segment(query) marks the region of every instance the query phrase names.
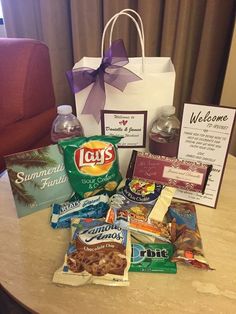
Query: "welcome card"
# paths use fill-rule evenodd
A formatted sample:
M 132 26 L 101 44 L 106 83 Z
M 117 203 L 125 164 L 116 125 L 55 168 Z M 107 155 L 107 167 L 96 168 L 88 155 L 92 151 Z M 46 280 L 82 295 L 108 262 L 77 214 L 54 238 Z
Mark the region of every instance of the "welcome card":
M 123 137 L 118 145 L 118 147 L 132 148 L 145 147 L 146 143 L 147 114 L 147 111 L 123 111 L 105 110 L 101 110 L 101 130 L 103 135 L 119 136 Z
M 178 190 L 175 195 L 175 197 L 212 207 L 216 207 L 219 192 L 223 175 L 232 131 L 235 119 L 235 109 L 221 106 L 211 106 L 185 103 L 184 108 L 181 129 L 178 155 L 178 159 L 181 159 L 209 164 L 213 166 L 212 170 L 210 174 L 204 194 L 196 193 L 189 191 Z

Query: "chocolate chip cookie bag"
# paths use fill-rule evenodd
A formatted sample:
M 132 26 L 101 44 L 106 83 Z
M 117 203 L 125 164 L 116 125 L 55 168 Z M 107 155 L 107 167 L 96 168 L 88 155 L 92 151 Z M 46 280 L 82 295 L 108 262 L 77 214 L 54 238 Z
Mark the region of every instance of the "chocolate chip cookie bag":
M 205 257 L 203 249 L 202 240 L 199 229 L 198 225 L 197 220 L 196 210 L 194 204 L 188 202 L 184 202 L 172 201 L 169 207 L 166 217 L 167 221 L 170 221 L 172 225 L 172 240 L 175 249 L 173 254 L 172 261 L 179 262 L 183 262 L 186 264 L 191 265 L 198 268 L 211 270 L 211 269 Z
M 128 278 L 128 270 L 130 266 L 131 250 L 130 236 L 128 231 L 107 223 L 101 220 L 93 219 L 74 218 L 71 223 L 72 231 L 72 238 L 66 253 L 63 266 L 54 273 L 53 280 L 54 283 L 65 284 L 74 286 L 78 286 L 86 284 L 99 284 L 113 286 L 125 286 L 129 285 Z
M 118 158 L 117 145 L 121 139 L 121 137 L 111 136 L 103 136 L 96 135 L 89 137 L 78 137 L 59 141 L 59 146 L 62 148 L 64 156 L 64 162 L 69 181 L 73 189 L 81 200 L 82 199 L 95 195 L 105 193 L 112 195 L 115 191 L 122 178 L 119 169 L 119 163 Z
M 170 230 L 170 226 L 164 222 L 162 220 L 166 212 L 174 194 L 176 188 L 168 187 L 163 185 L 137 179 L 127 179 L 124 186 L 119 189 L 110 199 L 110 208 L 106 217 L 106 222 L 114 224 L 119 227 L 130 230 L 134 232 L 147 235 L 166 242 L 170 242 L 171 238 Z

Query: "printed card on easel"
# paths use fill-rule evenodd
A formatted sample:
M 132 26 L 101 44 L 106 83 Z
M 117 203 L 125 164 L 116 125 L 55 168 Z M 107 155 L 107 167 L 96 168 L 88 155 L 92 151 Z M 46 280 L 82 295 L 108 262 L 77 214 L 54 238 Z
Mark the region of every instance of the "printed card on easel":
M 225 166 L 229 145 L 235 119 L 235 109 L 221 106 L 211 106 L 185 103 L 184 108 L 181 129 L 178 155 L 178 159 L 182 159 L 212 165 L 213 167 L 208 180 L 204 194 L 198 193 L 194 193 L 190 191 L 178 190 L 174 197 L 212 207 L 216 207 L 218 197 Z

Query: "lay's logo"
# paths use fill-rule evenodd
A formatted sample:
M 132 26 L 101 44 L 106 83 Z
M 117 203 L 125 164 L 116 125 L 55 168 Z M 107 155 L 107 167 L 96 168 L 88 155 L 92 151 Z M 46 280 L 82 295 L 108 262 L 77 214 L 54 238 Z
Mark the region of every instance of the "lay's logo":
M 75 151 L 75 162 L 77 167 L 79 171 L 85 174 L 92 175 L 102 175 L 108 172 L 111 167 L 116 156 L 114 146 L 110 143 L 103 142 L 99 141 L 91 141 L 86 143 L 79 148 Z

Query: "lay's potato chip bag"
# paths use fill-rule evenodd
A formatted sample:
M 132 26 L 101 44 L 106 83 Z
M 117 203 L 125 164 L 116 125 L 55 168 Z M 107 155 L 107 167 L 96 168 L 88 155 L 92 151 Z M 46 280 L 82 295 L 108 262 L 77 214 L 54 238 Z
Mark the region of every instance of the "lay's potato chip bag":
M 111 196 L 115 191 L 122 178 L 119 169 L 119 165 L 117 149 L 117 144 L 121 139 L 121 137 L 111 136 L 102 136 L 96 135 L 89 137 L 78 137 L 60 141 L 58 146 L 62 147 L 64 154 L 64 162 L 71 186 L 81 200 L 82 199 L 95 195 L 103 193 L 106 193 Z

